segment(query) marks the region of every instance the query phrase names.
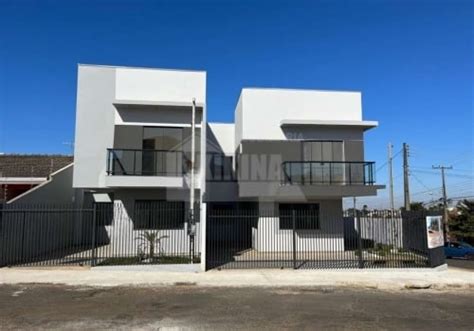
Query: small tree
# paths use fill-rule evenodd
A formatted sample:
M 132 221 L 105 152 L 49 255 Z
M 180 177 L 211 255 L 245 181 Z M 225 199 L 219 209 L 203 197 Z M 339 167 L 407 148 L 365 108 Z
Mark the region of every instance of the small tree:
M 414 211 L 421 211 L 425 210 L 425 208 L 422 202 L 411 202 L 410 205 L 410 209 Z
M 472 243 L 474 240 L 474 200 L 463 200 L 457 204 L 457 213 L 451 216 L 449 223 L 450 234 L 455 236 L 461 239 L 466 239 Z
M 163 236 L 159 236 L 159 232 L 147 231 L 144 232 L 136 239 L 142 241 L 142 246 L 143 244 L 145 250 L 147 246 L 148 248 L 148 253 L 149 251 L 148 257 L 149 259 L 154 260 L 155 252 L 155 248 L 159 249 L 158 250 L 158 253 L 161 254 L 161 241 L 166 238 L 168 238 L 169 237 L 165 235 Z

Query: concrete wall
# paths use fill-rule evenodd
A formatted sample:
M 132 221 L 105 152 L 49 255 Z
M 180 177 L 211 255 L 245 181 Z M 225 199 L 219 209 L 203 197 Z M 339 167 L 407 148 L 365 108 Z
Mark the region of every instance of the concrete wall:
M 233 159 L 235 154 L 234 133 L 235 124 L 223 123 L 209 123 L 208 127 L 207 144 L 208 153 L 214 153 L 223 154 L 233 162 Z M 238 201 L 238 189 L 237 182 L 232 180 L 235 175 L 232 169 L 232 173 L 225 175 L 226 179 L 222 181 L 213 181 L 209 180 L 206 183 L 206 195 L 204 200 L 208 202 L 225 201 Z M 207 173 L 206 178 L 208 179 L 212 178 L 210 171 L 211 159 L 212 156 L 209 154 L 206 156 L 207 160 L 206 165 Z
M 233 155 L 235 151 L 235 125 L 232 123 L 208 123 L 209 130 L 208 135 L 208 143 L 214 150 L 218 149 L 218 151 L 227 155 Z
M 76 108 L 75 149 L 75 161 L 73 181 L 73 186 L 79 188 L 100 188 L 105 187 L 105 179 L 107 148 L 113 147 L 115 112 L 115 108 L 112 102 L 115 98 L 115 68 L 111 67 L 100 67 L 79 65 L 78 70 L 77 103 Z
M 282 120 L 323 120 L 362 121 L 361 92 L 349 92 L 302 90 L 268 89 L 243 89 L 236 110 L 236 146 L 243 140 L 256 140 L 263 139 L 278 140 L 287 139 L 280 125 Z
M 194 97 L 198 103 L 205 104 L 206 100 L 206 72 L 202 71 L 185 71 L 147 68 L 119 68 L 116 69 L 116 77 L 115 94 L 117 100 L 132 100 L 176 104 L 190 104 Z
M 238 147 L 242 139 L 243 131 L 243 90 L 239 97 L 234 114 L 235 129 L 234 130 L 234 141 L 235 149 Z
M 53 173 L 47 181 L 27 191 L 8 202 L 9 205 L 34 204 L 73 204 L 77 198 L 81 194 L 81 190 L 75 189 L 72 186 L 73 168 L 73 164 L 71 164 Z
M 315 252 L 326 251 L 344 251 L 344 225 L 342 205 L 342 199 L 337 199 L 333 200 L 314 200 L 310 203 L 320 203 L 320 229 L 316 230 L 296 230 L 296 245 L 297 251 Z M 273 215 L 278 215 L 278 203 L 272 202 L 260 202 L 260 212 L 262 216 L 259 217 L 257 229 L 253 229 L 253 248 L 260 252 L 291 252 L 293 248 L 293 230 L 280 229 L 279 217 Z M 264 214 L 271 215 L 265 218 Z

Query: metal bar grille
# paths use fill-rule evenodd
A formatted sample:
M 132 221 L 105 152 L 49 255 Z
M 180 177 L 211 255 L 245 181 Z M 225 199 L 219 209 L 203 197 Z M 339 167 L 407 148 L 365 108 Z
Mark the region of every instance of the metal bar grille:
M 389 211 L 369 212 L 360 211 L 355 215 L 349 212 L 334 213 L 316 208 L 300 208 L 296 207 L 282 209 L 276 205 L 265 207 L 257 205 L 253 208 L 209 208 L 207 215 L 207 256 L 206 263 L 208 269 L 278 268 L 311 269 L 374 268 L 417 268 L 429 266 L 429 257 L 426 241 L 426 231 L 424 215 L 403 214 L 396 212 L 392 215 Z
M 188 216 L 183 202 L 159 201 L 136 202 L 131 208 L 120 204 L 97 204 L 90 208 L 75 208 L 69 205 L 25 205 L 5 206 L 0 212 L 0 266 L 83 265 L 177 264 L 200 262 L 199 244 L 200 240 L 200 230 L 199 209 L 196 208 L 196 226 L 198 230 L 194 239 L 194 247 L 191 251 L 190 238 L 188 231 Z

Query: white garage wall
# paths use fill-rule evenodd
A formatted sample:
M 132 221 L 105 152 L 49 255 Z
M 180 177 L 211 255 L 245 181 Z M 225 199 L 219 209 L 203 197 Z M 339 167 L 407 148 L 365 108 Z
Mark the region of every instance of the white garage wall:
M 342 205 L 342 200 L 315 200 L 310 203 L 320 203 L 320 230 L 296 230 L 296 236 L 297 251 L 311 251 L 315 252 L 326 251 L 344 251 L 344 225 Z M 260 217 L 258 223 L 258 227 L 253 230 L 254 241 L 253 248 L 261 252 L 291 252 L 293 249 L 293 230 L 283 230 L 279 228 L 279 218 L 274 216 L 272 217 Z M 260 202 L 260 212 L 262 215 L 269 214 L 278 215 L 278 203 L 268 202 Z

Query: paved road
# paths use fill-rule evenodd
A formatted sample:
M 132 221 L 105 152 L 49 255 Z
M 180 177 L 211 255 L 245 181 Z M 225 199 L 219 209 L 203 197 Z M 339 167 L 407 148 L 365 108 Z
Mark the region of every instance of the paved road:
M 86 330 L 109 329 L 153 329 L 171 327 L 179 329 L 297 329 L 361 330 L 374 329 L 397 330 L 409 329 L 428 330 L 474 330 L 474 292 L 465 292 L 404 291 L 393 293 L 372 290 L 310 289 L 220 288 L 204 288 L 192 286 L 178 286 L 162 288 L 110 288 L 104 289 L 38 285 L 0 286 L 0 329 L 75 329 Z

